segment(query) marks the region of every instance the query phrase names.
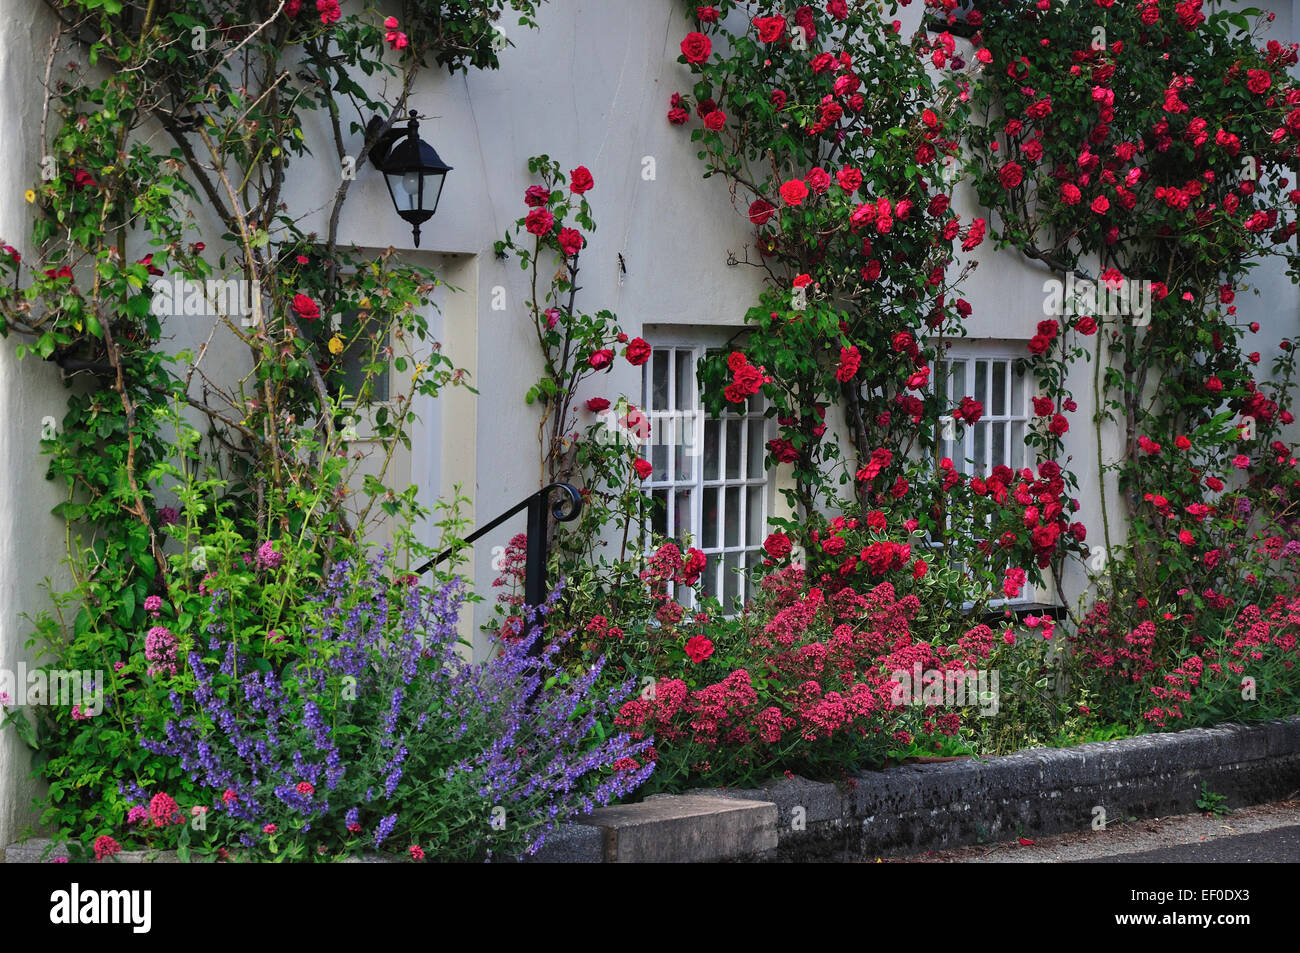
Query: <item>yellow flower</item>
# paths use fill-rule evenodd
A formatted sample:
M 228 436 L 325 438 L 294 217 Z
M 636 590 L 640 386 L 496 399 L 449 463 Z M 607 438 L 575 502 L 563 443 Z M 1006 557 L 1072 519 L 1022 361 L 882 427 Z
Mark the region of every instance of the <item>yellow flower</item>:
M 36 199 L 36 192 L 30 189 L 25 192 L 25 199 L 27 203 L 34 203 Z
M 339 336 L 335 335 L 328 341 L 328 348 L 331 353 L 335 355 L 341 354 L 344 349 L 344 345 Z
M 364 297 L 358 302 L 360 309 L 368 309 L 372 306 L 370 300 L 368 297 Z

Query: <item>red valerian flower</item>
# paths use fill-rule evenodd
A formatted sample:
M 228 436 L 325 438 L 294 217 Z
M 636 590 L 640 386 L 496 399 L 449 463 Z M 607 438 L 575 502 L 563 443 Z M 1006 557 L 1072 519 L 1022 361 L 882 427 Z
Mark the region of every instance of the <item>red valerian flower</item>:
M 600 349 L 593 352 L 588 359 L 589 366 L 596 370 L 604 369 L 610 365 L 614 356 L 614 352 L 610 349 Z
M 692 32 L 687 34 L 681 43 L 681 51 L 687 62 L 693 64 L 699 64 L 708 59 L 712 50 L 711 40 L 704 34 L 697 32 Z
M 857 373 L 860 367 L 861 361 L 860 351 L 855 346 L 851 345 L 846 348 L 842 348 L 839 365 L 836 371 L 836 381 L 846 382 L 852 379 Z
M 640 366 L 644 365 L 651 355 L 652 351 L 651 345 L 640 337 L 634 337 L 626 349 L 625 355 L 629 363 L 635 366 Z
M 589 170 L 584 166 L 581 165 L 570 171 L 570 182 L 569 187 L 571 192 L 581 195 L 593 188 L 594 184 L 593 178 Z
M 304 320 L 317 320 L 320 316 L 320 310 L 318 305 L 306 294 L 299 293 L 294 296 L 292 303 L 293 310 Z
M 637 458 L 633 464 L 633 468 L 637 476 L 640 480 L 644 480 L 648 478 L 653 471 L 653 467 L 651 463 L 643 458 Z
M 101 835 L 94 841 L 94 854 L 96 861 L 102 861 L 106 858 L 119 853 L 121 849 L 119 844 L 109 835 Z
M 788 556 L 792 550 L 792 544 L 787 535 L 779 531 L 769 535 L 764 542 L 763 547 L 766 553 L 774 559 L 781 560 Z
M 760 42 L 773 43 L 783 35 L 786 27 L 786 19 L 782 16 L 774 16 L 770 17 L 760 17 L 754 18 L 753 23 L 758 30 Z
M 580 232 L 571 228 L 562 228 L 558 235 L 558 242 L 566 257 L 572 257 L 577 255 L 583 246 L 584 240 Z
M 1018 163 L 1011 161 L 1004 164 L 1000 169 L 998 173 L 999 180 L 1003 187 L 1007 189 L 1011 189 L 1020 185 L 1023 180 L 1023 169 Z
M 597 397 L 586 400 L 586 408 L 593 413 L 600 413 L 608 409 L 611 405 L 609 400 L 604 398 Z
M 714 645 L 708 638 L 702 635 L 695 635 L 685 643 L 685 653 L 692 662 L 699 664 L 707 660 L 713 654 Z
M 554 216 L 546 208 L 534 208 L 527 214 L 525 223 L 527 231 L 538 236 L 543 236 L 550 233 L 554 225 Z
M 808 194 L 808 188 L 802 179 L 793 179 L 784 183 L 779 190 L 782 198 L 788 205 L 800 205 Z

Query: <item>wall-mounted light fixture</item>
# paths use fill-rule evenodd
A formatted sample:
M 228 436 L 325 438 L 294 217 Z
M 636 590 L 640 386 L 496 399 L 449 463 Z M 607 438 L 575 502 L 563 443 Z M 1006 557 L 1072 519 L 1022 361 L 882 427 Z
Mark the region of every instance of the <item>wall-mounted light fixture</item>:
M 420 225 L 433 216 L 436 211 L 447 173 L 453 168 L 443 162 L 433 147 L 419 138 L 417 113 L 411 109 L 405 130 L 391 129 L 376 141 L 369 154 L 371 163 L 384 174 L 387 187 L 398 214 L 412 225 L 415 246 L 419 247 Z M 367 139 L 376 134 L 385 121 L 377 116 L 370 120 L 367 129 Z

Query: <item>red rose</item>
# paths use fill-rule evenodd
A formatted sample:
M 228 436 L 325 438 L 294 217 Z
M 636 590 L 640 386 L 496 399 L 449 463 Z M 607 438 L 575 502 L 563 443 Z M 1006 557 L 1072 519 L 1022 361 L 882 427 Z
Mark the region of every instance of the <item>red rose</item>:
M 609 366 L 612 361 L 615 353 L 609 349 L 601 349 L 592 353 L 588 360 L 589 366 L 596 370 L 600 370 Z
M 912 574 L 914 579 L 919 580 L 925 576 L 928 570 L 928 564 L 923 560 L 918 558 L 913 565 Z
M 703 34 L 698 32 L 690 32 L 681 43 L 681 51 L 687 62 L 693 64 L 698 64 L 707 60 L 711 53 L 712 47 L 711 40 Z
M 1186 436 L 1180 435 L 1175 438 L 1175 444 L 1178 449 L 1185 451 L 1191 449 L 1191 441 Z
M 845 192 L 852 193 L 856 191 L 861 185 L 863 178 L 862 173 L 857 169 L 850 167 L 846 167 L 838 171 L 836 178 L 839 185 Z
M 841 382 L 846 382 L 852 379 L 859 370 L 861 362 L 860 353 L 855 345 L 841 350 L 840 361 L 836 373 L 836 379 Z
M 1069 430 L 1069 424 L 1067 419 L 1059 413 L 1053 416 L 1048 429 L 1054 434 L 1058 436 L 1062 435 Z
M 311 298 L 304 294 L 300 293 L 295 295 L 292 301 L 293 310 L 304 320 L 317 320 L 320 316 L 320 311 L 319 307 Z
M 770 203 L 762 199 L 758 199 L 751 204 L 748 212 L 750 221 L 757 226 L 761 226 L 767 223 L 776 212 L 776 208 Z
M 687 110 L 679 106 L 670 109 L 667 116 L 670 123 L 676 125 L 683 125 L 688 121 L 689 117 Z
M 783 90 L 775 89 L 769 94 L 769 101 L 778 111 L 782 109 L 787 100 L 787 95 Z
M 790 205 L 800 205 L 804 199 L 808 194 L 808 189 L 802 179 L 793 179 L 784 183 L 779 190 L 783 200 Z
M 1205 385 L 1206 389 L 1212 393 L 1217 394 L 1223 390 L 1223 384 L 1217 376 L 1212 376 L 1206 380 Z
M 589 190 L 595 185 L 590 171 L 584 166 L 580 166 L 570 171 L 570 191 L 577 194 L 582 194 Z
M 706 637 L 702 635 L 695 635 L 685 643 L 685 652 L 688 658 L 698 664 L 704 662 L 713 654 L 714 648 L 713 643 Z
M 594 413 L 600 413 L 608 409 L 611 405 L 608 399 L 598 397 L 592 398 L 586 401 L 586 406 L 588 410 Z
M 1036 396 L 1032 398 L 1035 414 L 1039 416 L 1047 416 L 1053 413 L 1054 409 L 1054 401 L 1049 397 L 1044 397 Z
M 697 548 L 690 548 L 687 552 L 679 578 L 681 582 L 687 585 L 693 585 L 698 582 L 701 574 L 707 564 L 707 556 Z
M 526 215 L 526 230 L 534 235 L 543 236 L 550 233 L 554 225 L 554 216 L 545 208 L 538 207 L 533 209 Z
M 1096 332 L 1097 325 L 1095 319 L 1090 316 L 1085 316 L 1078 319 L 1075 325 L 1076 330 L 1082 335 L 1089 336 Z
M 763 545 L 765 552 L 771 557 L 778 560 L 783 559 L 791 553 L 792 549 L 791 540 L 783 533 L 777 532 L 768 536 Z
M 726 121 L 726 116 L 724 112 L 720 110 L 713 110 L 703 117 L 704 126 L 711 131 L 719 131 L 724 128 Z
M 842 21 L 847 18 L 848 14 L 847 4 L 846 0 L 829 0 L 827 7 L 827 12 L 838 21 Z
M 815 193 L 820 194 L 826 191 L 829 187 L 831 179 L 829 174 L 819 167 L 809 171 L 805 178 L 808 187 Z
M 1002 166 L 998 174 L 999 180 L 1004 188 L 1009 189 L 1014 188 L 1020 185 L 1023 179 L 1023 169 L 1018 163 L 1011 161 Z
M 1247 83 L 1247 87 L 1250 92 L 1257 94 L 1261 94 L 1267 90 L 1271 84 L 1271 75 L 1267 70 L 1251 69 L 1247 71 L 1248 78 Z
M 559 233 L 558 238 L 558 242 L 566 257 L 572 257 L 578 254 L 584 243 L 583 236 L 577 230 L 570 228 L 562 228 Z
M 1066 205 L 1072 206 L 1077 204 L 1081 201 L 1082 195 L 1080 189 L 1076 186 L 1070 183 L 1064 183 L 1061 188 L 1061 193 L 1062 199 Z
M 1104 196 L 1098 196 L 1091 204 L 1091 210 L 1097 214 L 1105 214 L 1109 208 L 1109 200 Z
M 635 366 L 640 366 L 644 365 L 651 355 L 652 351 L 651 345 L 640 337 L 635 337 L 629 344 L 626 350 L 625 355 L 629 363 Z
M 715 8 L 711 6 L 701 6 L 696 8 L 696 16 L 701 22 L 708 23 L 713 23 L 718 21 L 719 17 L 719 11 Z
M 643 458 L 638 458 L 633 462 L 633 467 L 639 479 L 644 480 L 648 478 L 654 470 L 652 464 Z
M 753 23 L 758 30 L 760 42 L 773 43 L 782 36 L 786 27 L 786 19 L 782 16 L 754 18 Z

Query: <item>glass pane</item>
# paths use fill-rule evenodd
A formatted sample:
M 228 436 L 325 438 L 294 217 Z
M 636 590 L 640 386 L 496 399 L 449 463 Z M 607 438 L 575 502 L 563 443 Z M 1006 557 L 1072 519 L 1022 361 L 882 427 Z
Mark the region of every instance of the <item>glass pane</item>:
M 1008 424 L 995 422 L 989 424 L 992 434 L 992 461 L 993 465 L 1009 464 L 1009 458 L 1006 440 Z
M 652 511 L 650 523 L 652 532 L 656 535 L 667 535 L 667 514 L 666 510 L 667 500 L 667 489 L 657 489 L 652 492 Z
M 702 583 L 701 590 L 704 596 L 716 596 L 720 591 L 718 583 L 718 573 L 720 565 L 719 555 L 715 553 L 706 555 L 706 566 L 701 579 Z
M 1007 364 L 1002 361 L 995 361 L 992 367 L 992 397 L 990 413 L 996 416 L 1004 416 L 1008 413 L 1006 399 L 1007 377 Z
M 1025 377 L 1023 373 L 1015 373 L 1010 373 L 1011 386 L 1010 415 L 1015 416 L 1021 416 L 1025 414 Z
M 652 392 L 650 396 L 650 410 L 668 410 L 668 369 L 670 355 L 669 351 L 654 351 L 652 355 Z
M 743 553 L 728 553 L 724 558 L 724 579 L 723 584 L 725 596 L 723 604 L 727 611 L 736 611 L 739 607 L 742 580 L 736 571 L 740 568 Z
M 719 462 L 720 458 L 719 445 L 722 421 L 710 418 L 705 420 L 704 433 L 703 460 L 703 479 L 708 480 L 715 480 L 719 478 Z
M 708 487 L 703 490 L 701 521 L 701 536 L 703 548 L 715 548 L 719 546 L 718 531 L 719 489 L 715 487 Z
M 1027 454 L 1027 449 L 1024 444 L 1026 424 L 1022 422 L 1016 422 L 1011 425 L 1011 437 L 1010 444 L 1011 448 L 1009 465 L 1014 469 L 1020 469 Z
M 765 427 L 766 421 L 762 419 L 749 420 L 749 428 L 747 450 L 748 458 L 747 477 L 751 479 L 758 479 L 763 478 L 765 472 L 764 468 L 765 446 Z
M 988 361 L 975 361 L 975 381 L 972 396 L 987 408 L 991 403 L 987 394 L 988 380 Z
M 693 446 L 693 427 L 690 421 L 684 420 L 679 416 L 675 415 L 657 423 L 666 430 L 661 431 L 659 439 L 673 442 L 674 450 L 676 481 L 693 481 L 695 466 L 695 450 Z
M 653 466 L 652 479 L 656 481 L 665 481 L 669 480 L 668 467 L 668 447 L 660 443 L 656 443 L 651 449 L 651 462 Z
M 745 424 L 741 419 L 727 419 L 726 426 L 725 475 L 727 480 L 739 479 L 741 475 L 742 455 L 742 435 Z
M 724 514 L 724 545 L 728 547 L 739 546 L 742 521 L 741 504 L 741 497 L 742 487 L 728 487 L 726 491 L 726 502 Z
M 760 394 L 751 395 L 748 402 L 748 412 L 752 414 L 760 414 L 763 410 L 763 399 L 760 392 Z
M 987 425 L 982 422 L 973 426 L 973 449 L 974 473 L 986 473 L 985 466 L 987 446 Z
M 751 577 L 761 563 L 762 555 L 760 550 L 752 549 L 746 552 L 745 557 L 746 577 Z M 746 583 L 744 596 L 746 600 L 753 598 L 754 592 L 754 587 L 751 581 L 747 578 Z
M 694 531 L 692 511 L 692 489 L 677 489 L 674 494 L 674 538 L 683 543 L 688 535 L 694 537 Z
M 674 351 L 675 371 L 675 398 L 674 409 L 693 409 L 696 390 L 694 375 L 695 369 L 694 353 L 690 350 L 682 349 Z
M 764 515 L 763 508 L 763 487 L 754 486 L 746 489 L 746 529 L 745 544 L 752 546 L 763 538 Z

